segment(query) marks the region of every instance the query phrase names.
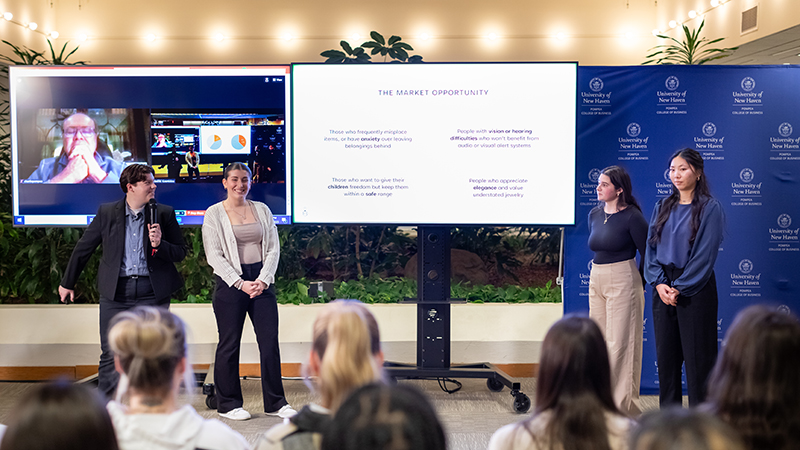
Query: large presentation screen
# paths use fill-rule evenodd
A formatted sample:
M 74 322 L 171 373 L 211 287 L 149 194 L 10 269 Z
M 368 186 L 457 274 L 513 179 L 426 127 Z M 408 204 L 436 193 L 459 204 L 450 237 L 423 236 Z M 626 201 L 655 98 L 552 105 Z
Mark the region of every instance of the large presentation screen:
M 117 67 L 77 66 L 11 66 L 10 71 L 10 93 L 14 224 L 20 226 L 87 226 L 101 203 L 119 200 L 124 195 L 119 184 L 119 174 L 129 164 L 151 164 L 155 170 L 157 201 L 174 207 L 180 224 L 201 225 L 206 208 L 226 197 L 221 183 L 224 167 L 233 162 L 245 162 L 253 173 L 250 198 L 267 203 L 279 224 L 291 224 L 291 201 L 290 66 Z
M 375 64 L 355 65 L 293 64 L 293 218 L 296 223 L 312 223 L 512 225 L 533 224 L 574 225 L 576 128 L 576 63 L 514 63 L 428 64 Z

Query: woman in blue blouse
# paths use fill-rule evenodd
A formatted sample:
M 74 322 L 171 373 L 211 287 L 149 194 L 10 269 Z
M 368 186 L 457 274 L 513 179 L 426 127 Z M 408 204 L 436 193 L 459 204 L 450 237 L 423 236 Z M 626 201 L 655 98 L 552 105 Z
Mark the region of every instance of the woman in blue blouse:
M 659 201 L 654 209 L 649 227 L 645 269 L 645 280 L 653 286 L 653 316 L 655 332 L 661 406 L 673 403 L 680 404 L 682 398 L 681 367 L 685 362 L 689 401 L 691 407 L 705 400 L 707 389 L 706 382 L 717 357 L 717 319 L 718 297 L 713 268 L 722 239 L 724 224 L 724 215 L 719 201 L 711 197 L 704 171 L 704 160 L 696 150 L 686 148 L 677 152 L 671 158 L 669 173 L 673 186 L 672 195 Z

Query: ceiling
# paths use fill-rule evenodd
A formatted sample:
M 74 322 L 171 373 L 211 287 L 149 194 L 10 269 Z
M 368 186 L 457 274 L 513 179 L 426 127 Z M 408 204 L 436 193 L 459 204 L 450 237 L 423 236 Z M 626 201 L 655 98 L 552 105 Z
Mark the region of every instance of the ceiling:
M 800 24 L 774 34 L 743 44 L 729 57 L 714 61 L 713 64 L 736 65 L 769 65 L 800 64 L 800 28 Z M 719 44 L 724 46 L 724 41 Z

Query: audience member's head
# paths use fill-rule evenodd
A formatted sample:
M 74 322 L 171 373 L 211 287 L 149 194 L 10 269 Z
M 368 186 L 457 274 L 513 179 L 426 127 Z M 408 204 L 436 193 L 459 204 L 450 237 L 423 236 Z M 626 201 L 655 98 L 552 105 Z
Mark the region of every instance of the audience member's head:
M 365 384 L 380 380 L 382 376 L 383 355 L 380 346 L 380 337 L 377 323 L 374 317 L 361 302 L 354 300 L 337 300 L 324 306 L 314 322 L 312 348 L 306 368 L 307 375 L 313 375 L 317 377 L 316 381 L 317 389 L 321 396 L 322 406 L 334 410 L 355 389 Z
M 552 326 L 543 340 L 537 381 L 534 416 L 520 425 L 528 430 L 535 439 L 547 442 L 554 448 L 579 449 L 609 449 L 609 431 L 606 421 L 607 413 L 620 414 L 613 400 L 607 347 L 601 332 L 595 322 L 589 318 L 575 315 L 567 315 Z M 537 435 L 529 428 L 529 422 L 542 413 L 550 414 L 543 435 Z
M 118 398 L 128 389 L 131 396 L 138 396 L 148 400 L 148 404 L 158 404 L 158 401 L 171 397 L 176 397 L 182 380 L 187 373 L 187 348 L 185 327 L 182 320 L 165 309 L 146 306 L 141 306 L 114 316 L 108 336 L 108 342 L 115 355 L 115 363 L 121 376 Z M 184 379 L 188 386 L 192 382 Z
M 727 425 L 711 415 L 695 410 L 689 410 L 678 407 L 647 413 L 640 419 L 639 426 L 635 428 L 631 436 L 630 450 L 744 450 L 744 446 L 736 433 Z
M 590 318 L 573 315 L 567 315 L 552 326 L 546 335 L 542 347 L 536 390 L 535 408 L 537 412 L 558 408 L 571 407 L 588 400 L 610 411 L 617 411 L 612 397 L 610 370 L 607 348 L 601 332 L 595 323 Z
M 370 384 L 359 388 L 341 405 L 324 435 L 321 450 L 446 450 L 446 440 L 442 427 L 432 406 L 423 394 L 411 386 L 401 385 Z
M 118 446 L 111 420 L 102 400 L 96 392 L 82 385 L 73 384 L 65 380 L 35 386 L 19 403 L 0 444 L 1 450 L 117 450 Z
M 738 314 L 726 336 L 726 343 L 709 379 L 709 390 L 706 408 L 739 432 L 748 448 L 777 450 L 800 448 L 800 365 L 797 361 L 800 350 L 800 323 L 795 316 L 760 305 L 754 305 L 745 309 Z

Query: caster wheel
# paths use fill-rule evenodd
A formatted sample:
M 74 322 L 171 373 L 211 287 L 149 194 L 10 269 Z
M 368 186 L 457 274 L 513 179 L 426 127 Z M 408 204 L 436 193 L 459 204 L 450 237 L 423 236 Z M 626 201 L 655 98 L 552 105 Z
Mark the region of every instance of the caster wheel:
M 527 413 L 531 406 L 530 398 L 526 395 L 521 393 L 514 397 L 513 406 L 514 412 L 521 413 Z
M 504 385 L 499 381 L 493 378 L 487 378 L 487 382 L 486 383 L 489 390 L 493 392 L 499 392 L 503 390 Z
M 216 410 L 218 405 L 217 404 L 217 399 L 215 395 L 210 395 L 206 397 L 205 402 L 205 403 L 209 409 Z

